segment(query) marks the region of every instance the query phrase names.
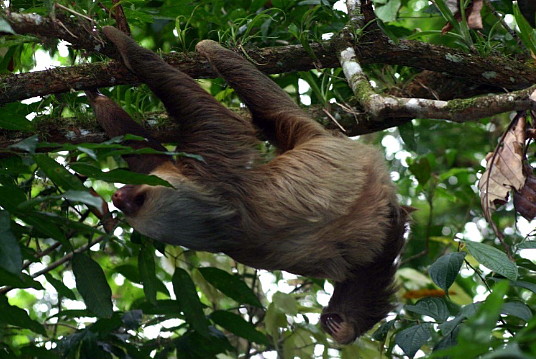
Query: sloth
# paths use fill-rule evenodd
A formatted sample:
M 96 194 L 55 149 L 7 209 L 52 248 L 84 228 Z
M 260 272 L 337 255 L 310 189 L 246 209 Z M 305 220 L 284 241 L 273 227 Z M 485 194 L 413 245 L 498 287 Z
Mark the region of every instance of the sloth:
M 125 66 L 153 91 L 179 126 L 176 135 L 177 151 L 198 155 L 202 160 L 186 156 L 175 158 L 162 154 L 128 155 L 125 159 L 130 169 L 137 172 L 155 175 L 167 181 L 172 186 L 126 185 L 115 192 L 111 200 L 124 214 L 128 223 L 136 230 L 158 241 L 202 251 L 221 252 L 246 265 L 267 270 L 283 270 L 300 275 L 328 279 L 334 281 L 334 292 L 320 319 L 321 327 L 340 344 L 350 343 L 370 329 L 393 309 L 394 279 L 399 255 L 403 247 L 407 212 L 397 201 L 396 192 L 381 154 L 375 148 L 329 132 L 311 118 L 275 83 L 238 54 L 208 39 L 197 43 L 196 50 L 235 91 L 251 112 L 251 120 L 245 120 L 218 102 L 190 77 L 169 65 L 153 52 L 143 48 L 121 31 L 109 26 L 103 28 L 104 34 L 116 47 Z M 99 93 L 90 91 L 88 95 L 98 121 L 110 138 L 128 133 L 145 137 L 147 141 L 129 141 L 132 147 L 165 150 L 145 129 L 130 118 L 118 105 Z M 265 162 L 259 150 L 260 137 L 277 147 L 277 156 Z

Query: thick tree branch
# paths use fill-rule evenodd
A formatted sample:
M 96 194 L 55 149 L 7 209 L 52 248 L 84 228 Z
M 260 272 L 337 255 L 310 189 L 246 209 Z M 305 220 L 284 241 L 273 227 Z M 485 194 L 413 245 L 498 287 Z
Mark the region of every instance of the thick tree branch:
M 440 72 L 444 72 L 462 78 L 467 82 L 492 86 L 496 88 L 521 89 L 536 83 L 536 68 L 503 57 L 482 57 L 450 48 L 413 41 L 401 41 L 395 44 L 380 37 L 364 36 L 358 39 L 352 39 L 352 45 L 361 64 L 379 63 L 403 65 Z M 137 84 L 137 79 L 116 62 L 88 64 L 30 73 L 4 76 L 0 77 L 0 104 L 48 94 L 125 84 Z M 33 34 L 42 38 L 54 39 L 58 38 L 71 42 L 74 46 L 116 58 L 115 51 L 86 20 L 76 21 L 71 17 L 59 16 L 55 19 L 46 18 L 35 15 L 12 14 L 2 14 L 19 34 Z M 312 44 L 315 59 L 301 46 L 294 45 L 281 47 L 248 50 L 248 55 L 265 73 L 277 73 L 308 70 L 315 68 L 339 67 L 335 41 L 322 44 Z M 164 55 L 165 60 L 195 78 L 207 78 L 216 76 L 204 60 L 194 54 L 177 54 Z
M 98 125 L 96 121 L 91 123 L 85 119 L 78 120 L 74 118 L 62 119 L 49 119 L 41 120 L 37 118 L 34 122 L 36 129 L 35 133 L 0 130 L 0 150 L 5 149 L 33 135 L 37 134 L 41 140 L 53 143 L 101 143 L 109 138 Z M 364 112 L 353 113 L 342 107 L 335 106 L 329 110 L 327 115 L 325 109 L 317 106 L 308 106 L 307 110 L 312 117 L 328 129 L 335 131 L 341 131 L 348 136 L 355 136 L 375 132 L 400 125 L 410 121 L 410 118 L 404 119 L 397 118 L 387 119 L 383 121 L 370 121 Z M 142 119 L 138 119 L 155 139 L 162 143 L 176 143 L 176 133 L 181 129 L 165 112 L 160 113 L 153 113 Z M 234 109 L 239 115 L 245 117 L 249 116 L 249 112 L 243 109 Z
M 511 111 L 536 110 L 536 102 L 532 100 L 530 96 L 536 89 L 536 85 L 525 89 L 505 94 L 491 95 L 469 99 L 458 99 L 447 101 L 413 98 L 404 98 L 377 94 L 370 84 L 358 61 L 353 48 L 349 47 L 340 51 L 341 64 L 346 77 L 359 102 L 373 119 L 378 120 L 390 117 L 399 118 L 422 118 L 445 119 L 457 122 L 462 122 L 490 116 L 495 114 Z
M 443 101 L 418 98 L 406 98 L 384 95 L 376 93 L 363 69 L 351 43 L 340 41 L 338 53 L 343 71 L 349 84 L 366 113 L 370 114 L 371 118 L 376 121 L 386 118 L 422 118 L 445 119 L 460 122 L 485 117 L 499 113 L 510 111 L 536 110 L 536 103 L 530 95 L 536 90 L 536 85 L 526 89 L 506 94 L 492 95 L 470 99 Z M 367 0 L 362 6 L 359 0 L 346 0 L 350 16 L 350 27 L 357 29 L 364 23 L 362 13 L 367 19 L 367 15 L 374 16 L 371 6 Z M 343 31 L 342 37 L 347 39 L 353 37 L 348 28 Z

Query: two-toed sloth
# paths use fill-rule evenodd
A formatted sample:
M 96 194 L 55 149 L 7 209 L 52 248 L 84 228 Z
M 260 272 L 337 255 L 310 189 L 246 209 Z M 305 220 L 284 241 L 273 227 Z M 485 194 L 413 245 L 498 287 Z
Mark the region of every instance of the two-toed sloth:
M 349 343 L 368 330 L 391 310 L 397 257 L 403 247 L 406 215 L 396 199 L 395 190 L 381 154 L 373 147 L 332 135 L 300 109 L 282 89 L 239 55 L 208 40 L 199 42 L 196 48 L 237 93 L 250 110 L 252 122 L 243 119 L 219 103 L 188 76 L 167 64 L 156 54 L 141 47 L 125 34 L 112 27 L 104 27 L 103 32 L 116 46 L 125 65 L 160 98 L 169 113 L 180 124 L 180 132 L 176 134 L 177 151 L 203 156 L 202 161 L 189 157 L 172 158 L 164 155 L 132 155 L 125 158 L 131 170 L 160 176 L 174 187 L 139 185 L 122 187 L 113 196 L 113 201 L 136 230 L 156 240 L 197 250 L 226 253 L 237 261 L 256 268 L 287 271 L 296 274 L 333 280 L 335 288 L 332 298 L 321 316 L 321 326 L 340 343 Z M 97 119 L 110 137 L 131 133 L 149 138 L 145 145 L 157 149 L 164 149 L 109 98 L 91 92 L 90 97 Z M 264 164 L 258 152 L 257 131 L 277 147 L 279 156 Z

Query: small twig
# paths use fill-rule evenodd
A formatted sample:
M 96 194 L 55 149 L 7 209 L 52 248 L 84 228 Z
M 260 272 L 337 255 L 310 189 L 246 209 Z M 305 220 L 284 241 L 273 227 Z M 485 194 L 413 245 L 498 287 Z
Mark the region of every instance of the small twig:
M 335 118 L 327 109 L 323 108 L 322 111 L 338 126 L 341 131 L 345 133 L 347 132 L 346 130 Z
M 74 10 L 64 6 L 58 3 L 54 3 L 55 7 L 69 12 L 79 17 L 81 17 L 91 22 L 92 23 L 94 23 L 94 20 L 91 18 Z
M 108 237 L 102 236 L 76 249 L 72 252 L 68 254 L 56 261 L 52 263 L 45 268 L 29 276 L 34 279 L 42 275 L 47 273 L 65 263 L 71 260 L 71 259 L 74 254 L 81 253 L 87 250 L 92 247 L 92 246 L 101 242 Z M 0 296 L 16 288 L 7 286 L 0 289 Z

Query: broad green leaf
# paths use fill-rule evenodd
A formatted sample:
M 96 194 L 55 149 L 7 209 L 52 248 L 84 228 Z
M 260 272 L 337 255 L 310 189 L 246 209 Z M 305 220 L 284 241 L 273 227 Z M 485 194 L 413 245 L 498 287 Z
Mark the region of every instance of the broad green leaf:
M 104 336 L 108 335 L 122 326 L 122 321 L 120 315 L 116 311 L 111 318 L 99 318 L 95 323 L 90 326 L 92 332 L 99 334 L 100 336 Z
M 190 331 L 182 335 L 172 342 L 176 349 L 178 359 L 211 359 L 220 358 L 217 355 L 221 353 L 231 352 L 235 349 L 230 344 L 228 340 L 224 334 L 212 328 L 206 336 L 199 335 L 199 333 Z M 226 358 L 227 356 L 223 354 L 222 358 Z
M 391 0 L 384 4 L 386 5 L 378 6 L 376 7 L 375 12 L 379 19 L 380 19 L 385 22 L 388 22 L 396 20 L 397 14 L 399 9 L 401 5 L 401 0 Z
M 127 329 L 135 330 L 139 328 L 141 326 L 142 322 L 143 314 L 144 314 L 142 310 L 131 310 L 129 311 L 124 313 L 121 319 L 123 323 Z
M 0 32 L 14 35 L 16 34 L 14 30 L 13 30 L 11 26 L 5 19 L 0 17 Z
M 536 38 L 535 31 L 525 18 L 521 12 L 517 3 L 518 2 L 513 2 L 513 14 L 520 31 L 519 30 L 519 35 L 524 45 L 534 54 L 536 54 Z
M 464 260 L 466 253 L 462 252 L 455 252 L 453 253 L 449 253 L 441 257 L 434 262 L 430 267 L 429 272 L 430 276 L 435 283 L 448 294 L 448 290 L 455 280 L 459 272 Z
M 217 324 L 234 334 L 243 338 L 247 339 L 249 341 L 265 345 L 269 345 L 270 343 L 267 337 L 262 333 L 257 330 L 254 325 L 246 321 L 240 316 L 227 311 L 223 311 L 214 311 L 209 317 Z
M 534 316 L 530 308 L 526 304 L 519 301 L 513 301 L 504 303 L 500 313 L 504 314 L 511 315 L 519 318 L 527 322 Z
M 408 357 L 413 358 L 419 349 L 430 339 L 431 335 L 431 325 L 428 323 L 423 323 L 405 329 L 396 334 L 395 340 L 396 344 L 401 348 Z
M 289 315 L 294 315 L 298 314 L 298 303 L 296 299 L 292 295 L 285 293 L 280 292 L 276 292 L 272 297 L 272 302 L 285 313 Z
M 523 281 L 513 281 L 511 284 L 515 286 L 521 287 L 529 290 L 535 293 L 536 293 L 536 284 L 534 283 Z
M 101 208 L 103 204 L 103 200 L 99 197 L 92 194 L 87 190 L 81 191 L 69 190 L 60 196 L 64 198 L 76 202 L 80 202 L 92 207 Z
M 151 304 L 156 304 L 156 300 L 157 284 L 158 280 L 156 276 L 155 267 L 154 252 L 154 248 L 151 246 L 142 246 L 138 255 L 138 266 L 144 292 L 147 299 Z
M 450 314 L 446 302 L 441 298 L 430 297 L 428 298 L 424 298 L 419 301 L 414 305 L 405 305 L 404 308 L 415 313 L 428 316 L 434 318 L 438 322 L 443 322 L 447 320 Z
M 75 253 L 72 259 L 72 267 L 76 282 L 76 286 L 89 310 L 99 317 L 104 318 L 109 318 L 113 315 L 112 293 L 103 271 L 99 264 L 85 254 Z
M 43 235 L 48 236 L 62 242 L 66 242 L 65 234 L 64 230 L 57 225 L 53 220 L 53 214 L 45 214 L 36 212 L 32 212 L 27 214 L 24 218 L 24 222 L 34 227 L 39 233 Z
M 499 318 L 504 301 L 504 296 L 507 292 L 509 287 L 508 281 L 501 281 L 494 286 L 492 292 L 485 301 L 478 306 L 476 313 L 467 317 L 469 318 L 460 329 L 457 339 L 459 344 L 439 352 L 437 356 L 442 355 L 450 356 L 454 358 L 475 358 L 488 352 L 492 342 L 492 332 L 497 327 Z
M 272 302 L 269 305 L 266 311 L 266 314 L 264 318 L 264 321 L 267 333 L 271 335 L 276 343 L 279 338 L 280 332 L 280 328 L 284 328 L 288 327 L 288 323 L 287 318 L 285 313 Z
M 33 131 L 34 127 L 32 123 L 25 118 L 26 114 L 26 107 L 16 102 L 0 106 L 0 113 L 2 114 L 0 117 L 0 127 L 7 130 L 28 131 Z M 1 25 L 1 19 L 0 20 L 0 27 Z
M 0 187 L 0 206 L 12 213 L 17 213 L 17 208 L 20 204 L 26 200 L 26 196 L 24 192 L 18 187 L 11 185 L 4 185 Z
M 38 322 L 31 319 L 25 310 L 9 304 L 6 296 L 0 296 L 0 323 L 10 324 L 15 326 L 28 329 L 36 333 L 46 336 L 46 331 L 44 327 Z
M 298 326 L 292 329 L 293 335 L 286 337 L 283 343 L 283 353 L 282 358 L 315 358 L 315 344 L 317 344 L 310 332 L 301 327 Z
M 15 288 L 31 288 L 39 290 L 43 289 L 42 285 L 38 282 L 34 280 L 28 275 L 24 273 L 20 273 L 20 272 L 16 275 L 5 270 L 0 267 L 0 285 L 3 285 Z
M 398 127 L 398 131 L 402 139 L 410 151 L 417 151 L 417 143 L 415 137 L 415 131 L 414 126 L 412 122 L 409 122 Z
M 409 164 L 409 169 L 413 175 L 414 175 L 421 186 L 425 185 L 431 177 L 431 165 L 428 158 L 423 157 Z
M 99 197 L 92 194 L 88 191 L 69 190 L 61 194 L 62 195 L 43 196 L 36 197 L 22 203 L 17 207 L 23 210 L 29 208 L 34 208 L 37 204 L 48 201 L 60 199 L 64 199 L 69 200 L 73 202 L 80 202 L 93 207 L 100 209 L 103 204 L 103 200 Z
M 433 348 L 434 352 L 437 351 L 449 348 L 457 344 L 457 339 L 456 339 L 459 332 L 460 328 L 461 327 L 457 326 L 450 331 L 445 333 L 441 333 L 443 334 L 443 336 L 439 342 Z
M 35 153 L 35 151 L 38 145 L 39 141 L 38 136 L 34 135 L 16 143 L 9 146 L 10 149 L 20 150 L 29 153 Z
M 384 341 L 388 334 L 390 330 L 394 327 L 395 321 L 396 320 L 390 320 L 381 324 L 377 330 L 372 334 L 372 339 L 376 340 L 377 341 Z
M 20 247 L 18 241 L 11 231 L 11 220 L 8 211 L 0 211 L 0 267 L 4 268 L 7 271 L 16 275 L 20 274 L 22 270 L 22 257 Z
M 237 276 L 228 273 L 220 269 L 211 267 L 199 268 L 199 270 L 205 279 L 224 294 L 242 304 L 247 304 L 262 308 L 262 305 L 255 294 L 245 283 L 242 279 Z
M 145 301 L 136 306 L 136 308 L 142 310 L 144 314 L 161 315 L 171 315 L 175 317 L 180 315 L 181 309 L 179 303 L 175 300 L 156 300 L 156 306 L 147 301 Z
M 66 190 L 75 190 L 84 191 L 85 188 L 81 181 L 74 175 L 68 171 L 68 170 L 46 154 L 37 154 L 33 156 L 35 160 L 38 165 L 55 184 L 61 187 Z
M 494 350 L 490 352 L 479 357 L 479 359 L 529 359 L 526 352 L 522 350 L 519 343 L 512 342 L 507 344 L 503 347 Z
M 202 304 L 199 299 L 196 288 L 189 274 L 184 269 L 176 268 L 172 278 L 172 282 L 175 294 L 180 307 L 184 314 L 187 322 L 199 333 L 206 337 L 210 334 L 208 329 L 209 323 L 204 313 Z
M 496 248 L 486 244 L 477 242 L 465 241 L 465 243 L 471 255 L 479 262 L 486 267 L 495 272 L 496 272 L 513 281 L 517 280 L 518 274 L 518 270 L 516 264 L 509 260 L 508 256 L 503 252 Z
M 73 300 L 77 300 L 76 296 L 73 291 L 66 286 L 63 282 L 53 277 L 50 273 L 46 273 L 45 276 L 47 280 L 56 290 L 60 296 Z
M 155 186 L 158 185 L 169 187 L 173 187 L 168 182 L 156 176 L 137 173 L 121 169 L 115 169 L 108 172 L 103 172 L 100 168 L 87 164 L 78 162 L 70 165 L 71 168 L 76 172 L 92 178 L 108 182 L 113 182 L 129 184 L 146 184 Z
M 521 243 L 516 247 L 519 249 L 536 249 L 536 241 L 534 240 L 529 240 Z

